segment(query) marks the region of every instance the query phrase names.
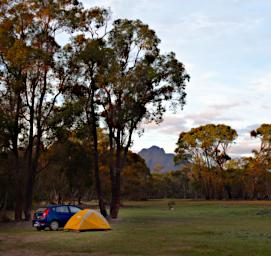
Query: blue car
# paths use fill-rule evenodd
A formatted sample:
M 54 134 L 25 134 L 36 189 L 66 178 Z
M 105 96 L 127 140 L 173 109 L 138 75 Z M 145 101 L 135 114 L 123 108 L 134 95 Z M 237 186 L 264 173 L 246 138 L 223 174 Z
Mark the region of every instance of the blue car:
M 32 221 L 32 224 L 38 231 L 43 230 L 47 227 L 49 227 L 51 231 L 52 230 L 57 231 L 60 227 L 64 227 L 68 220 L 76 213 L 82 210 L 80 207 L 72 205 L 50 205 L 45 208 L 40 208 L 34 213 Z

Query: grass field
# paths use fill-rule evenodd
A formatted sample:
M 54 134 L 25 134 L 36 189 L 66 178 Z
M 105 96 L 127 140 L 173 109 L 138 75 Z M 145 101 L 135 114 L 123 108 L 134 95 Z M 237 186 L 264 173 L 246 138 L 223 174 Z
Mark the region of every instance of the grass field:
M 112 231 L 100 232 L 83 232 L 43 231 L 39 232 L 34 230 L 29 223 L 10 223 L 0 224 L 0 255 L 95 255 L 99 256 L 108 255 L 173 255 L 196 256 L 200 255 L 221 256 L 271 256 L 271 202 L 260 201 L 256 202 L 202 201 L 182 201 L 176 200 L 175 210 L 168 210 L 167 199 L 147 202 L 129 202 L 121 211 L 119 220 L 111 221 Z

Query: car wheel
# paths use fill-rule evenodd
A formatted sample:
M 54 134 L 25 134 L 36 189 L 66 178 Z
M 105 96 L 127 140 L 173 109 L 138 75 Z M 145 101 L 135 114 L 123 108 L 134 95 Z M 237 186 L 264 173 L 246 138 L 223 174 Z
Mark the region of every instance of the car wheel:
M 44 227 L 36 227 L 37 231 L 45 230 L 44 229 Z
M 59 222 L 57 221 L 53 221 L 50 223 L 50 227 L 49 225 L 50 230 L 57 231 L 59 228 Z

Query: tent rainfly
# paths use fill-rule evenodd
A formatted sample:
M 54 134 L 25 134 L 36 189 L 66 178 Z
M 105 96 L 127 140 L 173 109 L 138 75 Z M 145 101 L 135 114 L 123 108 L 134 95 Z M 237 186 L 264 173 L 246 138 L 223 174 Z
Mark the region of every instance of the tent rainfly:
M 78 231 L 97 230 L 110 230 L 111 228 L 108 222 L 107 221 L 101 214 L 94 210 L 89 209 L 85 209 L 83 210 L 78 212 L 69 219 L 69 220 L 64 227 L 64 230 L 74 230 Z

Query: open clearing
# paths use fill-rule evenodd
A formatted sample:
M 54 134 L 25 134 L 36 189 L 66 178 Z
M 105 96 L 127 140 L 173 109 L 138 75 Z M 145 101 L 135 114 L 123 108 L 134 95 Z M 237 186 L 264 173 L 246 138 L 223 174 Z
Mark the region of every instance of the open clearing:
M 112 231 L 96 232 L 69 232 L 59 231 L 55 232 L 49 231 L 43 231 L 39 232 L 32 228 L 30 223 L 0 223 L 0 255 L 27 255 L 31 256 L 42 255 L 95 255 L 99 256 L 108 255 L 175 255 L 196 256 L 200 255 L 221 256 L 267 256 L 271 256 L 271 201 L 257 201 L 253 202 L 237 201 L 195 201 L 175 200 L 174 210 L 168 210 L 168 200 L 157 200 L 145 202 L 128 202 L 121 210 L 119 219 L 111 222 Z

